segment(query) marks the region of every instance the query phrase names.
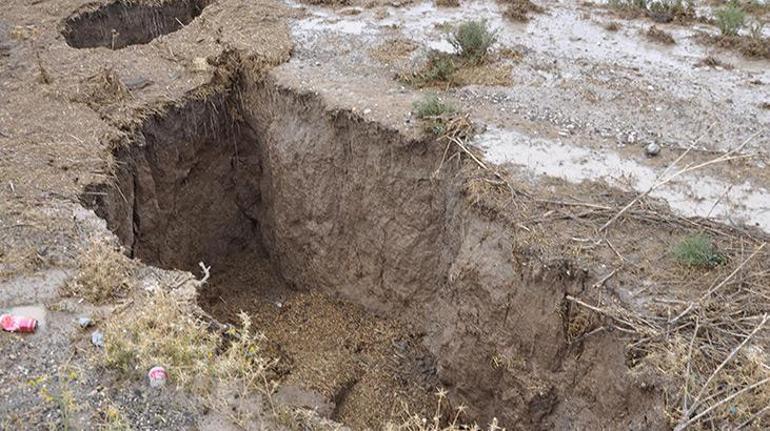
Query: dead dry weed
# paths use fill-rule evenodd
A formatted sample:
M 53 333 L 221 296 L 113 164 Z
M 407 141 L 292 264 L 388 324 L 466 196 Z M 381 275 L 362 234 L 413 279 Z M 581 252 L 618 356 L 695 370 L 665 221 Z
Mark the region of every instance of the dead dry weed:
M 124 379 L 141 380 L 153 366 L 163 366 L 168 372 L 170 382 L 202 398 L 206 406 L 226 414 L 236 425 L 245 426 L 264 413 L 262 403 L 267 402 L 268 412 L 275 414 L 271 396 L 277 385 L 272 372 L 275 362 L 263 354 L 264 337 L 252 327 L 250 318 L 245 314 L 240 314 L 240 327 L 228 327 L 223 333 L 212 329 L 212 322 L 205 318 L 193 300 L 194 296 L 182 289 L 170 292 L 159 290 L 136 295 L 130 304 L 111 316 L 105 323 L 105 350 L 97 359 L 109 369 L 114 370 Z
M 75 277 L 65 288 L 65 294 L 81 297 L 94 304 L 99 304 L 109 301 L 113 301 L 128 294 L 134 286 L 132 274 L 135 266 L 131 260 L 123 254 L 122 249 L 117 245 L 105 239 L 95 239 L 84 249 L 80 252 L 77 259 L 78 271 Z
M 660 29 L 656 25 L 652 25 L 645 34 L 648 39 L 655 42 L 668 45 L 672 45 L 677 43 L 671 34 Z
M 487 427 L 482 428 L 475 424 L 463 424 L 460 419 L 466 409 L 463 405 L 452 411 L 448 411 L 447 391 L 440 389 L 436 392 L 436 406 L 430 417 L 411 412 L 405 405 L 401 419 L 397 421 L 390 421 L 384 425 L 384 431 L 460 431 L 464 430 L 469 431 L 505 431 L 505 428 L 498 427 L 498 420 L 494 417 L 492 421 Z
M 407 59 L 410 55 L 413 52 L 420 46 L 415 42 L 411 40 L 403 38 L 393 38 L 386 41 L 370 50 L 370 54 L 372 58 L 383 63 L 392 63 L 396 61 Z
M 519 22 L 527 22 L 530 18 L 529 13 L 544 13 L 545 9 L 529 0 L 501 0 L 500 3 L 506 7 L 503 13 L 503 16 L 511 20 Z

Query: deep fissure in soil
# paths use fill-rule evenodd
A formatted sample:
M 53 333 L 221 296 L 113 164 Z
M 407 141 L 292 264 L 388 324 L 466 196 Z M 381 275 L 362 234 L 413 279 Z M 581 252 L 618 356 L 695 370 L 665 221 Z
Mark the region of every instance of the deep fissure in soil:
M 175 0 L 151 2 L 124 0 L 117 0 L 110 3 L 96 5 L 90 4 L 75 12 L 63 22 L 62 33 L 68 45 L 77 48 L 85 48 L 106 47 L 112 49 L 120 49 L 130 45 L 147 43 L 160 36 L 177 31 L 200 15 L 205 7 L 214 0 Z
M 232 319 L 239 308 L 252 312 L 274 341 L 273 352 L 283 359 L 288 386 L 308 386 L 326 400 L 324 413 L 355 426 L 379 428 L 400 397 L 420 408 L 428 403 L 432 387 L 439 384 L 449 389 L 455 403 L 469 405 L 471 418 L 485 421 L 496 415 L 508 428 L 541 429 L 650 429 L 664 426 L 658 398 L 636 385 L 624 363 L 624 343 L 616 335 L 602 333 L 575 347 L 565 340 L 564 294 L 581 289 L 583 280 L 555 268 L 532 265 L 516 253 L 510 232 L 502 222 L 481 216 L 464 198 L 463 186 L 467 173 L 457 165 L 445 166 L 437 179 L 433 174 L 444 149 L 430 140 L 414 140 L 346 111 L 329 110 L 318 96 L 296 92 L 245 68 L 231 80 L 148 117 L 129 141 L 113 152 L 119 162 L 116 185 L 95 185 L 90 191 L 97 211 L 137 258 L 162 267 L 196 270 L 199 260 L 212 265 L 212 281 L 201 293 L 201 305 L 219 318 Z

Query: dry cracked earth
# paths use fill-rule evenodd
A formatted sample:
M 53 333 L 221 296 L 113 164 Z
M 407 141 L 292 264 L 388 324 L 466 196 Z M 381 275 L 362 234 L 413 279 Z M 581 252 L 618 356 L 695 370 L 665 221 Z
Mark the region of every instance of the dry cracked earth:
M 743 2 L 750 21 L 734 40 L 755 42 L 766 54 L 750 55 L 721 39 L 716 21 L 723 2 L 696 2 L 689 15 L 668 17 L 615 2 L 461 0 L 458 7 L 422 1 L 122 0 L 88 3 L 82 0 L 7 0 L 0 14 L 0 310 L 39 319 L 35 334 L 0 333 L 0 429 L 247 429 L 459 430 L 459 423 L 497 424 L 510 430 L 766 429 L 770 399 L 768 232 L 770 228 L 770 37 L 766 2 Z M 450 79 L 416 83 L 432 56 L 460 57 L 451 35 L 468 20 L 481 20 L 497 34 L 486 61 L 459 66 Z M 259 351 L 247 350 L 239 373 L 219 373 L 207 383 L 215 392 L 182 385 L 182 376 L 229 362 L 245 314 L 261 334 Z M 415 104 L 433 94 L 456 109 L 442 133 L 428 132 Z M 161 389 L 149 386 L 145 357 L 162 358 L 171 378 Z M 213 346 L 197 363 L 190 359 L 198 342 L 181 336 L 188 327 Z M 257 367 L 256 354 L 270 362 L 254 389 L 242 379 Z M 159 300 L 178 299 L 172 321 L 164 321 Z M 92 344 L 92 331 L 106 332 L 104 347 Z M 672 39 L 650 39 L 652 26 Z M 94 326 L 81 328 L 78 318 L 91 317 Z M 526 20 L 509 12 L 524 7 Z

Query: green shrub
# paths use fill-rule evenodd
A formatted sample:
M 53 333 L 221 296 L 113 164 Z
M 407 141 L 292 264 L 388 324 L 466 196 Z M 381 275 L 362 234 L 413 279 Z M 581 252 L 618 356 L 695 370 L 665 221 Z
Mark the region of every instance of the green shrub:
M 674 249 L 673 252 L 674 256 L 678 262 L 686 266 L 712 268 L 725 262 L 726 258 L 714 245 L 710 237 L 704 234 L 698 234 L 685 237 Z
M 462 23 L 453 33 L 449 41 L 459 52 L 462 57 L 475 62 L 481 62 L 486 56 L 490 48 L 497 40 L 497 30 L 490 30 L 485 20 L 475 20 Z
M 447 116 L 456 112 L 454 107 L 441 101 L 436 94 L 427 94 L 422 100 L 414 102 L 414 106 L 415 112 L 418 119 L 424 120 L 425 131 L 436 135 L 443 135 L 446 131 L 446 126 Z
M 720 31 L 723 36 L 733 36 L 737 35 L 739 30 L 744 26 L 745 22 L 746 14 L 737 2 L 730 2 L 725 6 L 716 11 L 715 16 L 717 21 L 717 25 Z
M 425 68 L 420 72 L 420 78 L 427 83 L 442 82 L 449 82 L 457 69 L 453 59 L 450 55 L 436 52 L 435 52 L 430 55 Z
M 427 95 L 421 100 L 414 102 L 414 108 L 419 119 L 424 119 L 432 117 L 436 117 L 457 112 L 452 106 L 441 101 L 436 94 L 431 93 Z

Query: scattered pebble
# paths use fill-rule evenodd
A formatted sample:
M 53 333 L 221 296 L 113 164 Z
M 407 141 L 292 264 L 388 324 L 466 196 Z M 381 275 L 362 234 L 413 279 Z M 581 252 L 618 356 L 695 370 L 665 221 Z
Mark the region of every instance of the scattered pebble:
M 101 331 L 97 330 L 91 334 L 91 340 L 92 344 L 96 346 L 96 347 L 103 348 L 105 344 L 104 343 L 104 335 Z
M 367 108 L 365 110 L 364 108 L 363 114 L 366 115 L 370 114 L 372 111 L 371 109 Z
M 93 326 L 94 322 L 93 321 L 90 317 L 84 317 L 79 317 L 78 322 L 80 327 L 84 329 Z
M 660 153 L 661 149 L 660 145 L 656 143 L 653 142 L 648 144 L 645 148 L 645 152 L 647 156 L 652 157 L 656 156 Z

